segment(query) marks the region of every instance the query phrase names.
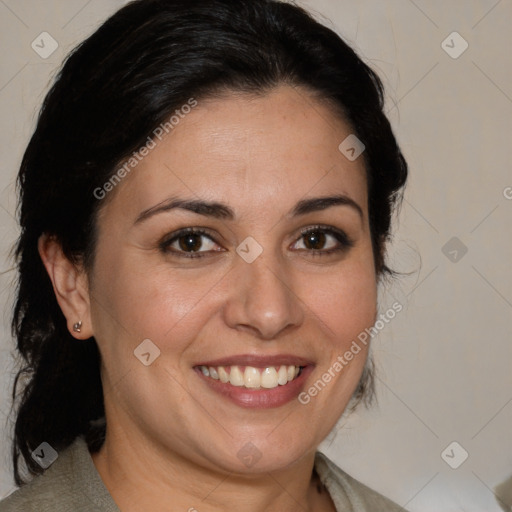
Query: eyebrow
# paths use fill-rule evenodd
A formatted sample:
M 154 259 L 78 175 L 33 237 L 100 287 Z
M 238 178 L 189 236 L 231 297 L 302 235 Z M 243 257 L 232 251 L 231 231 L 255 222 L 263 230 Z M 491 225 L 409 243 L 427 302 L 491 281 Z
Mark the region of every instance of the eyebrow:
M 160 213 L 167 212 L 174 209 L 183 209 L 201 215 L 226 220 L 235 220 L 235 213 L 230 207 L 222 203 L 202 200 L 194 200 L 174 198 L 170 198 L 152 207 L 141 212 L 135 221 L 136 225 Z M 321 211 L 336 206 L 348 206 L 357 212 L 362 220 L 364 217 L 363 210 L 354 200 L 347 196 L 342 194 L 328 196 L 304 199 L 299 201 L 294 207 L 288 215 L 288 217 L 295 217 L 304 215 L 313 212 Z

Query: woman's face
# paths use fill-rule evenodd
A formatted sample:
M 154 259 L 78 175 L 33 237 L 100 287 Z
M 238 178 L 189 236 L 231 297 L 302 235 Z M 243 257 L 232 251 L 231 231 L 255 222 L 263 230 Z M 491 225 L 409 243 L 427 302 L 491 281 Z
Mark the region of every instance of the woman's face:
M 303 90 L 282 86 L 262 97 L 232 94 L 224 99 L 201 101 L 132 169 L 106 200 L 99 217 L 96 258 L 90 277 L 91 325 L 103 359 L 102 371 L 109 436 L 123 435 L 135 443 L 147 443 L 168 456 L 183 458 L 206 467 L 238 472 L 268 471 L 283 468 L 316 448 L 339 419 L 359 381 L 368 352 L 364 344 L 349 363 L 344 356 L 360 332 L 374 323 L 376 312 L 376 279 L 369 226 L 365 172 L 362 156 L 351 162 L 337 148 L 352 130 Z M 307 392 L 317 381 L 316 392 Z

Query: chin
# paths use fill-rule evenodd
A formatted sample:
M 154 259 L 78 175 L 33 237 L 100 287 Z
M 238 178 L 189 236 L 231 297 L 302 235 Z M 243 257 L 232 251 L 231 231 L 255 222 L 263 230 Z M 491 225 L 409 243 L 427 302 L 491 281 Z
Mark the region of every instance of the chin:
M 228 440 L 228 445 L 207 455 L 208 459 L 217 468 L 230 473 L 247 474 L 255 474 L 273 472 L 284 470 L 298 462 L 305 457 L 314 454 L 318 445 L 322 441 L 315 442 L 310 439 L 299 439 L 300 431 L 291 434 L 283 428 L 283 433 L 277 434 L 266 429 L 261 435 L 243 436 L 235 436 Z M 219 457 L 220 452 L 224 456 Z

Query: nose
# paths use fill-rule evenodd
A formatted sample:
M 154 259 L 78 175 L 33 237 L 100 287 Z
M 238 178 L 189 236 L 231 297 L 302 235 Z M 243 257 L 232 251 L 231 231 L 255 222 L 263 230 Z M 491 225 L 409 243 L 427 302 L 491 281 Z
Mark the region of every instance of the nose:
M 273 262 L 271 269 L 269 259 L 262 255 L 250 264 L 241 259 L 235 263 L 238 267 L 232 276 L 233 282 L 228 299 L 224 307 L 224 318 L 227 325 L 233 329 L 251 332 L 262 339 L 269 340 L 277 338 L 283 331 L 292 329 L 302 323 L 304 315 L 303 303 L 295 292 L 290 274 L 283 266 L 284 262 L 279 263 Z

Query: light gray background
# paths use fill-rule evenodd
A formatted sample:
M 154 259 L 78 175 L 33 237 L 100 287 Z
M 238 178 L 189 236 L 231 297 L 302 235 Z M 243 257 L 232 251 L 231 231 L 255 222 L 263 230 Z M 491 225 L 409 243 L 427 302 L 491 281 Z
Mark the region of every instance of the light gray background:
M 397 299 L 405 308 L 373 341 L 373 351 L 378 367 L 379 406 L 369 411 L 362 409 L 342 421 L 322 447 L 346 471 L 415 512 L 435 511 L 494 512 L 500 510 L 493 493 L 494 486 L 512 475 L 512 321 L 511 242 L 512 198 L 512 174 L 510 169 L 512 140 L 512 2 L 506 0 L 307 0 L 301 2 L 347 39 L 381 76 L 388 90 L 387 110 L 410 167 L 410 178 L 391 253 L 391 262 L 397 270 L 413 273 L 388 285 L 381 293 L 381 312 Z M 2 376 L 0 387 L 0 498 L 12 491 L 8 416 L 14 364 L 9 324 L 14 294 L 12 264 L 8 252 L 16 236 L 14 179 L 25 146 L 34 127 L 36 113 L 52 76 L 66 53 L 126 1 L 117 0 L 0 0 L 0 41 L 2 67 L 0 77 L 0 175 L 1 263 L 0 288 L 3 307 L 0 358 Z M 457 441 L 470 455 L 458 469 L 451 469 L 440 455 L 451 442 Z M 48 59 L 42 59 L 30 46 L 43 31 L 50 33 L 60 46 Z M 440 45 L 455 30 L 469 43 L 468 49 L 455 60 Z M 467 247 L 467 253 L 453 262 L 441 250 L 455 236 Z M 446 42 L 457 51 L 461 45 L 453 37 Z M 461 454 L 456 448 L 452 461 Z

